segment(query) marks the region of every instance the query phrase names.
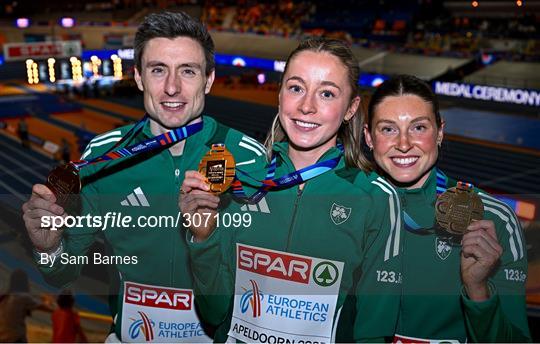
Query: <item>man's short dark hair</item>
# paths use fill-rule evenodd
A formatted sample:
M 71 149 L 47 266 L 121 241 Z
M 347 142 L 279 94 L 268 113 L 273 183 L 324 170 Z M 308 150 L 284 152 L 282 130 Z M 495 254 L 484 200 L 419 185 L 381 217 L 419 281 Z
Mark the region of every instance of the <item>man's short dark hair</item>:
M 134 38 L 134 56 L 137 69 L 141 72 L 142 57 L 144 49 L 148 41 L 154 38 L 166 38 L 173 39 L 179 37 L 189 37 L 199 42 L 204 51 L 206 63 L 205 73 L 208 75 L 215 69 L 214 50 L 214 44 L 212 39 L 206 28 L 202 23 L 183 12 L 162 12 L 158 13 L 153 13 L 148 15 L 139 26 Z

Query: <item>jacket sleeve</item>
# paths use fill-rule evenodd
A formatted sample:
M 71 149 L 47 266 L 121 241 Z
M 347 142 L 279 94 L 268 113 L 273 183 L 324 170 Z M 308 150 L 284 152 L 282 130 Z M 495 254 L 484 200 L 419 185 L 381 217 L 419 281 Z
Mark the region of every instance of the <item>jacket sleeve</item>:
M 367 212 L 366 229 L 367 236 L 364 241 L 362 270 L 356 291 L 356 313 L 354 329 L 354 341 L 359 342 L 383 342 L 391 339 L 394 335 L 399 312 L 399 305 L 401 293 L 401 253 L 399 245 L 400 227 L 400 210 L 399 199 L 396 192 L 389 186 L 383 185 L 384 192 L 374 191 L 372 204 Z
M 525 287 L 527 270 L 527 263 L 526 248 L 523 233 L 519 221 L 512 210 L 506 205 L 490 197 L 487 204 L 484 198 L 484 207 L 486 214 L 486 218 L 494 221 L 499 242 L 503 249 L 503 254 L 501 258 L 501 263 L 490 280 L 489 284 L 491 295 L 489 299 L 483 302 L 475 302 L 471 300 L 462 292 L 462 297 L 466 325 L 468 333 L 472 342 L 531 342 L 531 337 L 528 326 L 526 311 Z
M 226 322 L 231 308 L 234 295 L 235 274 L 232 266 L 236 252 L 234 232 L 234 227 L 218 227 L 205 242 L 194 243 L 188 229 L 187 240 L 191 267 L 194 279 L 195 298 L 201 320 L 213 326 L 217 327 Z M 236 162 L 244 172 L 249 173 L 256 178 L 262 179 L 264 175 L 266 162 L 265 147 L 253 139 L 235 130 L 229 130 L 226 140 L 226 145 L 233 155 Z M 220 216 L 226 213 L 234 214 L 240 212 L 240 204 L 230 200 L 230 192 L 221 201 L 227 205 L 220 212 Z
M 192 241 L 192 238 L 188 230 L 188 246 L 191 266 L 194 284 L 195 298 L 201 320 L 215 327 L 217 327 L 224 322 L 228 314 L 233 294 L 234 282 L 234 277 L 230 265 L 230 256 L 232 254 L 232 230 L 225 228 L 217 228 L 206 241 L 197 243 Z

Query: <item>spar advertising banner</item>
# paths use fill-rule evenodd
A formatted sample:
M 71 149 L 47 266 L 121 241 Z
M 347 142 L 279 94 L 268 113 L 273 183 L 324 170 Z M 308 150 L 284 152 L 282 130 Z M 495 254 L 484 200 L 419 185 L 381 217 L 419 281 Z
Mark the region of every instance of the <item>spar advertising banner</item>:
M 344 264 L 341 262 L 265 249 L 241 244 L 237 244 L 237 255 L 234 306 L 230 329 L 228 335 L 233 338 L 247 342 L 268 342 L 325 343 L 333 341 L 333 323 Z
M 36 59 L 46 59 L 51 57 L 64 58 L 74 56 L 81 56 L 82 52 L 81 41 L 57 41 L 55 42 L 18 43 L 8 43 L 4 44 L 4 57 L 6 61 L 14 61 L 25 60 L 29 58 Z

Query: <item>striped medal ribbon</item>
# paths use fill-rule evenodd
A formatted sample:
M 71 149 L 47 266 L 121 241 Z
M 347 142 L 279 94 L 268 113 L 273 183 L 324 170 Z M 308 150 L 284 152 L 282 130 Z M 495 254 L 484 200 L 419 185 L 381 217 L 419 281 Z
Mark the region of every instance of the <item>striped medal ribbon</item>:
M 479 220 L 483 218 L 483 205 L 478 195 L 473 192 L 474 185 L 466 182 L 458 181 L 455 187 L 447 188 L 448 179 L 444 173 L 437 168 L 436 171 L 437 180 L 436 191 L 435 218 L 439 228 L 443 229 L 451 235 L 463 235 L 471 221 L 475 220 Z M 407 212 L 403 211 L 405 229 L 414 233 L 420 233 L 429 230 L 429 228 L 423 228 L 415 222 L 413 218 L 408 215 Z
M 448 178 L 440 169 L 436 168 L 436 196 L 439 196 L 447 190 L 447 184 Z M 405 225 L 405 229 L 411 232 L 422 232 L 430 229 L 421 227 L 406 211 L 403 211 L 403 217 Z
M 250 196 L 247 196 L 243 188 L 241 181 L 236 177 L 232 184 L 233 195 L 248 204 L 256 204 L 271 190 L 285 189 L 305 182 L 329 171 L 335 168 L 338 164 L 343 153 L 343 145 L 339 144 L 337 146 L 341 153 L 337 157 L 319 162 L 295 171 L 278 178 L 274 178 L 277 161 L 276 153 L 274 153 L 270 162 L 265 179 L 261 181 L 252 178 L 248 173 L 244 172 L 237 168 L 236 172 L 240 175 L 244 176 L 260 184 L 256 192 Z
M 56 203 L 63 207 L 69 206 L 75 202 L 75 195 L 80 193 L 82 186 L 79 175 L 79 170 L 85 166 L 105 161 L 109 161 L 132 156 L 176 143 L 202 130 L 203 126 L 203 121 L 194 124 L 181 127 L 124 148 L 117 149 L 120 145 L 128 140 L 128 138 L 134 136 L 141 131 L 149 117 L 146 115 L 134 125 L 123 138 L 107 151 L 104 155 L 88 160 L 73 161 L 56 167 L 49 174 L 47 178 L 46 185 L 56 196 Z
M 146 115 L 143 119 L 136 123 L 134 127 L 118 142 L 105 154 L 89 160 L 82 160 L 71 162 L 72 165 L 78 170 L 82 167 L 100 162 L 114 160 L 125 157 L 129 157 L 156 149 L 160 147 L 168 146 L 181 141 L 203 129 L 203 121 L 197 123 L 185 126 L 179 127 L 157 136 L 129 146 L 116 150 L 127 138 L 135 132 L 137 133 L 141 130 L 148 118 Z

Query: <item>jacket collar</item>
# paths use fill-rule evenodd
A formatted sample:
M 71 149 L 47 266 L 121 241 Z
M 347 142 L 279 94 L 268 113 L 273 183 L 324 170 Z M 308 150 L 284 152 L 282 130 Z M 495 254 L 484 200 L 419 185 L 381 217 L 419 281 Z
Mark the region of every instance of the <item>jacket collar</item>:
M 212 118 L 202 114 L 203 126 L 202 130 L 187 138 L 187 142 L 193 141 L 194 142 L 201 142 L 207 145 L 211 144 L 211 140 L 216 129 L 216 122 Z M 151 138 L 156 136 L 151 131 L 150 124 L 151 118 L 145 123 L 141 132 L 138 136 L 144 139 Z
M 273 144 L 272 150 L 279 156 L 278 165 L 280 161 L 284 163 L 289 171 L 295 171 L 296 169 L 290 158 L 288 154 L 289 143 L 285 141 L 281 141 L 283 142 L 278 142 Z M 335 146 L 333 146 L 324 153 L 317 161 L 318 162 L 334 158 L 340 155 L 341 151 Z M 344 163 L 344 159 L 342 159 L 336 168 L 340 168 Z
M 437 177 L 437 170 L 434 166 L 429 173 L 429 177 L 421 187 L 416 188 L 412 189 L 398 188 L 398 193 L 405 195 L 408 199 L 413 201 L 416 200 L 420 201 L 421 200 L 430 200 L 435 199 L 436 195 Z

